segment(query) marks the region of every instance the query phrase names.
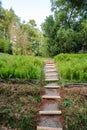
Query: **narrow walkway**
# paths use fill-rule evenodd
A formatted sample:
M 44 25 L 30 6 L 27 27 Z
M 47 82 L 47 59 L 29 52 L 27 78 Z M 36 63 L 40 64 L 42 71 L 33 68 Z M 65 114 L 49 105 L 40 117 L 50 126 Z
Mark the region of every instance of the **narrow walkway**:
M 58 82 L 58 75 L 55 64 L 53 60 L 45 60 L 44 73 L 45 71 L 45 79 L 46 85 L 44 86 L 45 88 L 45 95 L 42 95 L 42 103 L 39 113 L 40 117 L 39 122 L 37 128 L 37 130 L 63 130 L 62 127 L 62 126 L 59 120 L 61 114 L 62 114 L 61 110 L 59 110 L 58 105 L 58 101 L 56 100 L 60 100 L 61 97 L 60 96 L 58 90 L 60 87 L 57 82 Z

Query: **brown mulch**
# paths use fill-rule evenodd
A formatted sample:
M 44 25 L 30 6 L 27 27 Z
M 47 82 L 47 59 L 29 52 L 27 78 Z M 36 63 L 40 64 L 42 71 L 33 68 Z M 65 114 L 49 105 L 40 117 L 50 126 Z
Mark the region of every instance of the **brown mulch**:
M 65 96 L 67 91 L 68 93 L 70 91 L 71 93 L 75 93 L 80 95 L 87 96 L 87 87 L 81 86 L 83 87 L 79 86 L 81 87 L 70 87 L 62 89 L 59 90 L 59 91 L 61 98 Z
M 38 84 L 38 86 L 34 84 L 35 85 L 31 84 L 17 84 L 19 83 L 15 84 L 11 83 L 0 82 L 0 120 L 3 121 L 3 123 L 2 127 L 0 127 L 0 130 L 3 129 L 1 130 L 6 130 L 8 129 L 6 124 L 4 124 L 5 121 L 9 120 L 7 119 L 9 115 L 13 115 L 11 116 L 14 117 L 14 121 L 16 121 L 18 125 L 18 120 L 20 120 L 21 116 L 34 116 L 35 118 L 34 122 L 35 121 L 36 123 L 36 119 L 38 115 L 38 111 L 40 106 L 40 101 L 38 101 L 38 99 L 37 95 L 41 95 L 40 94 L 42 91 L 40 86 Z M 9 130 L 15 130 L 17 129 L 13 129 L 9 127 Z M 9 112 L 9 113 L 7 112 L 8 110 Z
M 82 86 L 78 87 L 76 87 L 72 86 L 74 87 L 70 87 L 66 88 L 68 87 L 61 89 L 63 88 L 59 89 L 59 93 L 61 97 L 60 107 L 60 110 L 64 111 L 62 112 L 67 112 L 70 111 L 70 108 L 68 111 L 68 109 L 67 107 L 67 111 L 66 111 L 64 107 L 62 106 L 61 105 L 65 100 L 67 96 L 67 94 L 71 94 L 69 95 L 68 96 L 72 99 L 76 98 L 75 97 L 75 96 L 79 98 L 80 100 L 82 97 L 82 100 L 87 100 L 87 87 Z M 60 120 L 61 124 L 65 125 L 63 124 L 65 124 L 65 120 L 63 116 L 60 116 Z

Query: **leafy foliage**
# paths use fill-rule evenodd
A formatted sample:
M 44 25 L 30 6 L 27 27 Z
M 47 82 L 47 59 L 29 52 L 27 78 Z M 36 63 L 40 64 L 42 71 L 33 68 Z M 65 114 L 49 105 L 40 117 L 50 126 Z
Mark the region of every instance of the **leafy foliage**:
M 52 8 L 53 13 L 54 11 L 53 17 L 52 15 L 47 17 L 42 25 L 42 28 L 48 49 L 49 56 L 53 56 L 58 54 L 61 53 L 76 53 L 80 51 L 81 49 L 84 53 L 84 51 L 87 51 L 87 38 L 86 34 L 87 14 L 87 5 L 86 0 L 80 1 L 79 3 L 79 0 L 71 1 L 73 0 L 51 0 Z M 49 21 L 49 25 L 48 23 Z
M 34 57 L 30 56 L 31 57 L 27 56 L 13 56 L 4 54 L 0 54 L 0 78 L 14 78 L 29 79 L 40 79 L 41 77 L 41 70 L 43 65 L 43 61 L 39 58 L 38 57 Z
M 86 82 L 87 80 L 87 54 L 59 54 L 61 55 L 57 55 L 55 58 L 55 60 L 59 69 L 61 78 L 60 80 L 62 80 L 64 82 L 68 82 L 66 81 L 73 82 Z
M 4 9 L 0 4 L 1 7 L 0 12 L 1 16 L 0 17 L 0 52 L 4 52 L 18 55 L 40 55 L 40 47 L 39 47 L 41 43 L 41 35 L 42 35 L 40 31 L 38 30 L 40 29 L 37 29 L 35 20 L 31 19 L 29 22 L 25 23 L 26 22 L 21 23 L 21 22 L 18 16 L 17 16 L 12 8 L 9 10 Z M 6 48 L 7 42 L 9 46 L 7 50 Z

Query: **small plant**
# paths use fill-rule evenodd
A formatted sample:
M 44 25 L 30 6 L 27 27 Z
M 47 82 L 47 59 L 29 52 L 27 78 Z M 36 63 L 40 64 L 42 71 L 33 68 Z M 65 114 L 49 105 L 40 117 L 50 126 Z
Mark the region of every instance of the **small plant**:
M 35 98 L 37 102 L 41 102 L 41 95 L 36 95 Z
M 21 125 L 21 130 L 33 130 L 34 128 L 34 124 L 33 126 L 34 122 L 34 117 L 32 116 L 24 116 L 22 117 L 21 118 L 21 123 L 20 127 Z
M 63 103 L 64 106 L 67 107 L 71 107 L 72 105 L 72 103 L 70 98 L 66 98 L 64 102 Z

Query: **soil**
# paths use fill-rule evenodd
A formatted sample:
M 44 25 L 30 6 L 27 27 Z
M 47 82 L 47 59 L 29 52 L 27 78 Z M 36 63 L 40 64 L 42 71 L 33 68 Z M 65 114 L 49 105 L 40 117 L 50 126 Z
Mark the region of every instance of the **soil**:
M 36 93 L 36 95 L 41 94 L 42 96 L 42 91 L 41 89 L 43 88 L 36 87 L 35 89 L 35 85 L 33 86 L 34 85 L 24 84 L 19 84 L 15 83 L 17 84 L 9 83 L 11 84 L 0 82 L 0 120 L 6 121 L 5 120 L 5 118 L 3 118 L 2 113 L 4 113 L 6 117 L 6 113 L 5 109 L 1 109 L 4 108 L 6 108 L 4 107 L 10 106 L 9 108 L 11 109 L 10 113 L 16 117 L 17 115 L 17 117 L 21 114 L 28 115 L 26 114 L 30 114 L 31 113 L 27 113 L 32 109 L 33 111 L 33 115 L 35 115 L 35 120 L 38 121 L 36 120 L 37 116 L 39 117 L 37 113 L 39 109 L 41 104 L 40 103 L 39 101 L 38 103 L 35 95 Z M 79 86 L 81 87 L 73 87 L 75 86 L 67 88 L 61 89 L 63 88 L 59 89 L 59 94 L 61 97 L 61 102 L 58 101 L 60 109 L 65 112 L 65 108 L 61 106 L 61 103 L 65 100 L 65 96 L 66 97 L 68 93 L 71 93 L 71 98 L 74 98 L 74 94 L 75 95 L 79 98 L 81 98 L 85 100 L 87 100 L 87 87 L 81 86 L 83 87 Z M 66 122 L 64 117 L 62 116 L 60 116 L 59 119 L 61 123 L 61 124 L 65 125 L 65 121 Z M 7 128 L 3 122 L 2 127 L 3 125 L 2 129 L 0 126 L 0 130 L 7 130 Z M 18 109 L 16 108 L 18 104 L 20 110 L 20 104 L 21 102 L 21 107 L 22 107 L 19 113 Z M 17 130 L 15 129 L 9 128 L 11 129 L 9 130 Z M 46 99 L 45 102 L 47 102 Z M 18 120 L 16 119 L 15 119 L 16 121 Z M 24 112 L 25 110 L 25 114 Z
M 72 87 L 61 89 L 59 91 L 61 97 L 64 97 L 66 95 L 66 91 L 69 91 L 75 93 L 85 95 L 83 96 L 87 95 L 87 87 L 79 86 L 81 87 Z
M 66 130 L 65 126 L 66 127 L 67 126 L 65 116 L 64 117 L 65 113 L 66 115 L 70 115 L 69 117 L 72 121 L 71 117 L 73 116 L 74 109 L 74 106 L 77 106 L 79 108 L 78 111 L 79 112 L 80 112 L 80 108 L 84 109 L 82 108 L 84 108 L 84 105 L 80 103 L 82 102 L 86 102 L 87 100 L 87 87 L 82 86 L 78 87 L 80 86 L 76 87 L 72 86 L 74 87 L 69 86 L 69 88 L 66 88 L 62 89 L 62 87 L 59 91 L 59 93 L 61 97 L 61 101 L 59 105 L 61 110 L 62 110 L 63 114 L 62 113 L 63 116 L 60 117 L 61 124 L 63 124 L 64 130 Z M 66 99 L 66 97 L 71 98 L 69 99 L 73 100 L 72 104 L 72 107 L 68 108 L 68 106 L 66 109 L 63 105 L 63 103 Z M 78 102 L 74 101 L 75 99 L 78 99 Z M 80 104 L 83 105 L 83 106 L 79 107 Z M 75 120 L 74 117 L 73 119 Z
M 40 95 L 42 92 L 40 85 L 38 85 L 38 86 L 34 84 L 34 85 L 30 83 L 31 84 L 20 84 L 16 83 L 14 84 L 12 83 L 0 82 L 0 130 L 8 130 L 8 126 L 9 128 L 9 130 L 17 130 L 12 128 L 7 124 L 9 124 L 9 120 L 10 122 L 10 125 L 14 126 L 19 124 L 21 119 L 22 118 L 26 116 L 27 117 L 33 117 L 32 123 L 34 124 L 34 125 L 30 127 L 32 127 L 32 130 L 35 130 L 35 125 L 36 124 L 37 120 L 36 120 L 37 118 L 40 105 Z M 10 118 L 11 116 L 12 119 L 10 121 Z M 34 126 L 34 129 L 33 127 Z

